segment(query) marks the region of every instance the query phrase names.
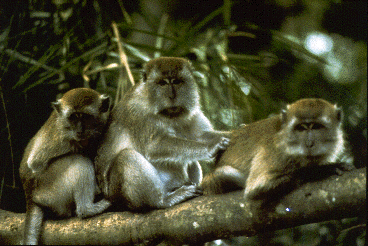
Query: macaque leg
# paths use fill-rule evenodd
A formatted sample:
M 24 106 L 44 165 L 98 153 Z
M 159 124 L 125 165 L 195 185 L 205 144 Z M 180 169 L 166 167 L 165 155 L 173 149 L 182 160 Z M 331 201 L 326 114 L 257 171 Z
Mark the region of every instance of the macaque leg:
M 158 170 L 139 153 L 132 149 L 123 149 L 118 155 L 114 161 L 112 169 L 110 173 L 110 183 L 119 182 L 115 179 L 120 178 L 121 182 L 120 187 L 120 192 L 124 200 L 128 201 L 128 206 L 132 209 L 140 209 L 143 207 L 166 208 L 186 200 L 193 197 L 198 196 L 197 189 L 198 189 L 196 185 L 184 185 L 171 192 L 161 179 Z
M 35 204 L 32 204 L 27 210 L 25 222 L 24 233 L 24 239 L 23 244 L 26 245 L 37 245 L 41 234 L 42 227 L 44 214 L 42 210 L 42 208 Z
M 57 160 L 52 164 L 40 179 L 39 186 L 34 192 L 34 201 L 41 206 L 48 207 L 58 214 L 60 216 L 71 216 L 72 214 L 71 208 L 74 202 L 76 206 L 76 213 L 78 217 L 88 217 L 102 212 L 111 204 L 106 200 L 102 200 L 97 203 L 94 203 L 94 199 L 96 192 L 97 185 L 95 179 L 95 175 L 92 162 L 87 158 L 80 155 L 70 155 Z
M 80 158 L 81 159 L 77 161 L 80 172 L 79 177 L 75 177 L 75 185 L 71 188 L 74 188 L 74 198 L 76 206 L 76 212 L 77 216 L 82 218 L 87 217 L 93 216 L 101 213 L 108 208 L 111 204 L 108 200 L 103 199 L 96 203 L 94 203 L 94 199 L 96 194 L 97 186 L 95 178 L 95 174 L 93 164 L 89 159 L 85 158 L 84 159 Z

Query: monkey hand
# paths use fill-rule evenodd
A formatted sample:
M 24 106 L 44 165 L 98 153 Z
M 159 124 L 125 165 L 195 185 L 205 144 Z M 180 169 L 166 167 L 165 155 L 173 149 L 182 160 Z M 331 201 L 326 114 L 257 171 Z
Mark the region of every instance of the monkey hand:
M 179 191 L 181 188 L 182 192 L 181 190 L 182 193 L 186 193 L 186 197 L 187 195 L 189 199 L 190 198 L 195 197 L 203 195 L 203 191 L 202 187 L 201 187 L 196 184 L 192 183 L 188 183 L 179 188 Z
M 200 186 L 197 184 L 192 182 L 188 182 L 184 184 L 184 186 L 193 187 L 194 187 L 194 192 L 196 196 L 204 195 L 203 194 L 203 190 L 202 186 Z
M 352 170 L 356 169 L 353 163 L 351 162 L 346 162 L 344 163 L 339 163 L 339 165 L 335 168 L 335 172 L 339 175 L 341 175 L 348 171 L 352 171 Z
M 197 197 L 203 194 L 202 190 L 195 184 L 184 184 L 184 185 L 167 194 L 167 195 L 160 205 L 157 206 L 160 208 L 164 208 L 169 207 L 174 205 L 192 198 Z
M 218 136 L 212 140 L 210 144 L 208 150 L 209 148 L 210 157 L 213 158 L 217 155 L 219 151 L 224 150 L 229 146 L 230 140 L 231 139 L 222 136 Z

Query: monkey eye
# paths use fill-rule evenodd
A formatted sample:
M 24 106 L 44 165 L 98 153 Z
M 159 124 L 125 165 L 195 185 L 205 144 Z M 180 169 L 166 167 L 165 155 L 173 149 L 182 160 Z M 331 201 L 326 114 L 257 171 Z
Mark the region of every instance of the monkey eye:
M 89 114 L 81 113 L 75 113 L 71 114 L 68 118 L 70 122 L 85 121 L 90 121 L 94 119 L 94 116 Z
M 312 130 L 319 130 L 324 128 L 326 127 L 322 124 L 318 123 L 301 123 L 297 125 L 294 128 L 295 131 L 299 131 Z
M 159 80 L 157 83 L 158 85 L 163 86 L 167 85 L 169 83 L 165 80 Z
M 324 128 L 326 127 L 322 124 L 318 123 L 314 123 L 313 125 L 312 123 L 311 130 L 319 130 Z
M 172 84 L 180 84 L 184 82 L 182 79 L 173 79 L 172 82 Z
M 82 117 L 80 113 L 74 113 L 72 114 L 68 117 L 69 121 L 74 122 L 78 120 Z
M 308 129 L 308 128 L 307 124 L 303 123 L 301 124 L 297 124 L 294 128 L 295 131 L 304 131 Z

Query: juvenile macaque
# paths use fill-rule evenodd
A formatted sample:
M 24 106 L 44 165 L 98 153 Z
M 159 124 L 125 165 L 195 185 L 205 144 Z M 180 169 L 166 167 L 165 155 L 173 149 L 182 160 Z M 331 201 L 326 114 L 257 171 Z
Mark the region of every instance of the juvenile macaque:
M 322 99 L 303 99 L 287 106 L 286 110 L 276 116 L 247 125 L 241 127 L 233 132 L 230 144 L 219 160 L 214 171 L 204 178 L 202 184 L 205 194 L 218 194 L 245 188 L 245 197 L 249 199 L 263 199 L 284 190 L 287 186 L 291 185 L 298 179 L 309 179 L 311 174 L 321 176 L 312 168 L 331 165 L 346 170 L 353 169 L 352 158 L 346 148 L 342 126 L 342 110 Z
M 165 208 L 199 195 L 201 191 L 198 186 L 202 179 L 201 167 L 197 161 L 214 158 L 218 151 L 226 148 L 229 141 L 225 133 L 214 131 L 209 121 L 200 110 L 198 90 L 195 83 L 191 66 L 187 60 L 180 58 L 162 57 L 150 61 L 145 66 L 142 80 L 131 89 L 112 111 L 112 119 L 105 138 L 98 152 L 95 164 L 97 176 L 104 194 L 107 199 L 128 209 L 141 211 L 145 209 Z
M 68 91 L 61 99 L 51 105 L 54 109 L 50 117 L 28 144 L 21 162 L 19 171 L 26 197 L 27 208 L 23 244 L 37 244 L 40 237 L 45 210 L 51 211 L 60 216 L 72 216 L 75 209 L 75 214 L 80 217 L 92 216 L 105 210 L 111 204 L 106 200 L 102 200 L 94 204 L 94 199 L 98 188 L 96 183 L 93 160 L 101 137 L 106 130 L 107 121 L 109 116 L 110 98 L 91 89 L 79 88 Z

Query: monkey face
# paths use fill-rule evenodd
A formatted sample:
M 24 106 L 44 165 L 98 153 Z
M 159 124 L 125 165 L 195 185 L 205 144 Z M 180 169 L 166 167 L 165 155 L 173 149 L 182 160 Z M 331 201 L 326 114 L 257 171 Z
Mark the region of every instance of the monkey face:
M 95 91 L 87 88 L 78 88 L 68 92 L 58 101 L 52 104 L 57 114 L 58 125 L 65 135 L 66 139 L 79 142 L 84 141 L 86 145 L 88 139 L 99 136 L 103 129 L 107 121 L 110 107 L 110 98 L 105 95 L 101 95 Z
M 155 113 L 171 117 L 177 117 L 192 112 L 195 108 L 199 106 L 199 97 L 193 75 L 191 69 L 190 64 L 187 60 L 180 58 L 173 58 L 163 57 L 152 60 L 145 66 L 145 72 L 143 75 L 143 83 L 145 83 L 149 100 L 151 105 L 155 105 Z
M 291 155 L 299 156 L 303 156 L 309 159 L 314 159 L 318 161 L 333 152 L 336 147 L 341 140 L 342 142 L 342 138 L 339 139 L 339 130 L 335 127 L 331 127 L 327 125 L 323 124 L 319 122 L 300 122 L 290 126 L 290 131 L 288 139 L 288 150 Z
M 307 100 L 301 100 L 296 103 L 289 106 L 287 110 L 282 114 L 283 124 L 283 128 L 282 133 L 285 137 L 285 145 L 287 154 L 296 157 L 306 158 L 310 161 L 314 161 L 321 164 L 335 159 L 330 157 L 339 152 L 343 149 L 343 144 L 342 117 L 341 110 L 335 106 L 321 99 L 309 99 Z
M 151 82 L 150 87 L 151 92 L 148 94 L 151 96 L 151 100 L 157 102 L 157 112 L 161 114 L 173 117 L 190 112 L 196 103 L 196 98 L 193 94 L 194 92 L 192 88 L 191 82 L 184 78 L 170 78 L 164 77 L 162 78 L 158 78 Z
M 65 125 L 65 129 L 70 137 L 70 139 L 77 140 L 75 141 L 80 141 L 87 140 L 100 134 L 101 129 L 103 125 L 100 120 L 92 115 L 84 113 L 76 112 L 71 113 L 66 119 Z

